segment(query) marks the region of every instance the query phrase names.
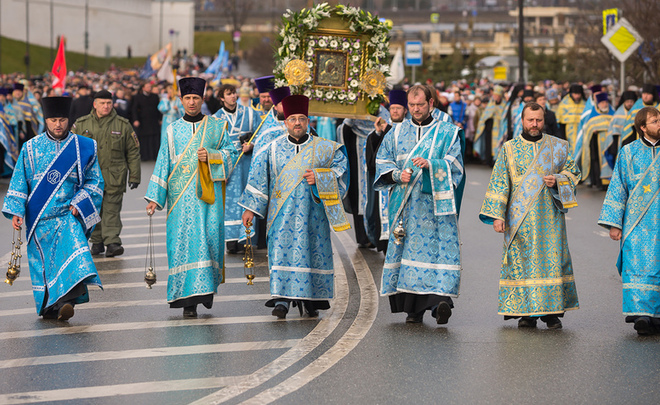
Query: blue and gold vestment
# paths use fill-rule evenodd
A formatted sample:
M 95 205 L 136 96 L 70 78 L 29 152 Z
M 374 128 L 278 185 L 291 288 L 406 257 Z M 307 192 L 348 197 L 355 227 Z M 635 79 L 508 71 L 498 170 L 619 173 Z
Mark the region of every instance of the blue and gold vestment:
M 244 241 L 246 238 L 245 229 L 242 224 L 241 216 L 243 211 L 237 204 L 246 186 L 251 162 L 252 158 L 252 154 L 244 154 L 236 165 L 229 173 L 229 177 L 226 184 L 226 201 L 224 217 L 225 237 L 225 241 Z M 247 136 L 256 132 L 261 122 L 258 112 L 253 108 L 238 104 L 234 113 L 230 113 L 221 107 L 214 115 L 218 118 L 228 121 L 228 138 L 238 152 L 242 151 L 241 136 Z
M 640 139 L 624 146 L 618 155 L 613 174 L 599 218 L 598 224 L 608 229 L 614 227 L 622 230 L 622 237 L 620 241 L 620 252 L 616 265 L 622 277 L 623 287 L 623 314 L 630 315 L 660 317 L 660 251 L 660 201 L 658 197 L 660 190 L 660 148 L 651 146 Z
M 638 98 L 629 111 L 627 115 L 620 141 L 626 144 L 636 139 L 639 139 L 639 134 L 634 133 L 634 125 L 635 117 L 640 109 L 647 107 L 652 107 L 660 110 L 660 103 L 653 103 L 649 105 L 645 104 L 642 98 Z
M 381 295 L 388 296 L 400 293 L 409 293 L 423 295 L 432 294 L 440 296 L 457 297 L 459 293 L 461 269 L 460 243 L 457 220 L 458 202 L 455 193 L 464 176 L 461 146 L 461 129 L 454 125 L 443 121 L 433 120 L 428 125 L 420 126 L 408 119 L 386 134 L 377 153 L 375 190 L 392 189 L 389 201 L 389 226 L 391 230 L 401 222 L 405 230 L 405 236 L 401 245 L 395 243 L 395 237 L 391 231 L 382 276 Z M 414 157 L 424 157 L 429 163 L 429 169 L 421 169 L 411 164 Z M 408 168 L 413 170 L 411 181 L 407 184 L 400 182 L 401 172 Z M 388 182 L 390 177 L 395 183 Z
M 348 159 L 343 145 L 320 138 L 308 136 L 307 140 L 300 144 L 292 143 L 287 136 L 273 140 L 265 152 L 256 155 L 252 163 L 248 184 L 239 204 L 262 218 L 267 217 L 268 259 L 270 274 L 270 291 L 272 296 L 278 298 L 313 300 L 328 300 L 334 297 L 334 281 L 333 253 L 330 237 L 330 225 L 336 232 L 350 228 L 346 220 L 341 202 L 348 188 Z M 315 172 L 316 184 L 311 187 L 302 176 L 308 168 Z
M 582 114 L 585 108 L 585 101 L 581 100 L 577 104 L 573 99 L 569 93 L 563 98 L 559 104 L 556 114 L 558 124 L 564 125 L 565 135 L 570 147 L 570 152 L 571 156 L 575 156 L 575 152 L 577 145 L 578 128 L 579 126 Z
M 530 316 L 556 314 L 578 308 L 578 300 L 566 234 L 564 214 L 567 208 L 576 206 L 573 192 L 580 178 L 580 173 L 569 153 L 569 146 L 566 141 L 544 134 L 541 140 L 532 143 L 521 136 L 505 143 L 495 164 L 486 195 L 479 217 L 482 222 L 492 225 L 495 219 L 503 220 L 506 226 L 504 249 L 499 286 L 499 314 L 510 316 Z M 554 174 L 558 186 L 557 190 L 546 187 L 541 177 Z
M 491 135 L 490 139 L 491 145 L 491 155 L 493 155 L 493 151 L 497 150 L 497 143 L 499 140 L 499 134 L 500 124 L 506 103 L 502 102 L 498 104 L 492 99 L 491 99 L 479 119 L 474 140 L 474 150 L 482 160 L 486 160 L 490 157 L 485 156 L 486 150 L 486 137 L 484 137 L 484 132 L 486 128 L 486 124 L 488 120 L 492 120 Z
M 88 238 L 95 224 L 99 222 L 104 183 L 96 156 L 96 141 L 70 133 L 62 140 L 56 140 L 44 133 L 26 142 L 20 152 L 3 205 L 3 214 L 10 219 L 14 216 L 25 218 L 25 224 L 29 267 L 37 313 L 41 315 L 80 283 L 84 284 L 85 293 L 75 299 L 75 304 L 89 301 L 86 285 L 102 286 L 89 249 Z M 79 214 L 75 217 L 70 210 L 72 205 Z
M 223 191 L 220 183 L 225 181 L 238 156 L 238 152 L 229 139 L 226 129 L 226 122 L 211 116 L 205 116 L 200 122 L 192 123 L 182 118 L 174 122 L 168 127 L 167 136 L 161 144 L 154 171 L 151 177 L 145 199 L 156 203 L 160 211 L 167 205 L 167 247 L 169 271 L 167 293 L 167 299 L 170 304 L 178 300 L 215 293 L 219 284 L 224 282 L 224 224 Z M 208 163 L 199 163 L 197 152 L 201 146 L 208 151 Z

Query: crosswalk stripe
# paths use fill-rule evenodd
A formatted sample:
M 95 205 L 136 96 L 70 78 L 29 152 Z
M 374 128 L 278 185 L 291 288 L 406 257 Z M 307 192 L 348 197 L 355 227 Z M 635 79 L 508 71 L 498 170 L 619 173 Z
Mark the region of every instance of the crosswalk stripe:
M 75 402 L 75 400 L 126 395 L 148 394 L 179 391 L 210 389 L 215 389 L 232 384 L 235 384 L 245 378 L 244 376 L 228 376 L 226 377 L 216 377 L 162 381 L 151 381 L 136 383 L 123 384 L 88 387 L 78 387 L 65 389 L 7 394 L 0 394 L 0 403 L 10 405 L 60 401 Z
M 50 336 L 56 336 L 83 333 L 96 333 L 135 330 L 154 329 L 174 327 L 209 326 L 264 323 L 302 321 L 311 321 L 318 322 L 318 318 L 302 317 L 297 316 L 289 316 L 285 319 L 279 319 L 271 315 L 265 316 L 245 316 L 192 319 L 183 319 L 164 321 L 131 322 L 123 323 L 101 324 L 96 324 L 80 326 L 68 326 L 37 330 L 29 330 L 9 332 L 0 332 L 0 340 L 19 339 Z
M 140 229 L 144 229 L 145 227 L 145 225 L 131 225 L 127 226 L 122 226 L 122 232 L 125 230 Z M 151 225 L 153 228 L 162 227 L 166 227 L 166 223 L 155 223 Z
M 105 275 L 124 274 L 137 273 L 145 273 L 145 267 L 134 267 L 132 268 L 125 268 L 109 270 L 99 270 L 98 274 L 102 276 Z M 225 266 L 226 269 L 240 268 L 244 268 L 244 263 L 226 263 Z M 22 282 L 26 282 L 30 281 L 30 277 L 29 276 L 25 277 L 20 277 L 14 281 L 15 283 Z M 263 267 L 267 267 L 267 262 L 260 262 L 258 263 L 254 263 L 255 268 Z M 167 270 L 166 266 L 161 270 L 167 275 Z M 157 274 L 160 274 L 160 269 L 157 269 Z M 26 268 L 22 268 L 22 271 L 28 270 Z
M 104 284 L 103 288 L 107 290 L 110 289 L 137 288 L 146 288 L 146 283 L 142 282 L 134 282 L 130 283 L 120 283 Z M 32 296 L 32 290 L 18 290 L 20 291 L 15 291 L 0 293 L 0 298 L 8 298 L 26 296 Z M 234 278 L 225 278 L 225 284 L 230 284 L 247 283 L 246 279 L 243 277 L 238 277 Z M 266 277 L 255 277 L 254 282 L 268 282 L 270 278 Z M 157 289 L 166 285 L 164 282 L 158 282 L 152 286 Z
M 122 240 L 126 239 L 135 238 L 147 238 L 149 235 L 149 233 L 143 233 L 141 234 L 122 234 L 121 236 Z M 165 232 L 153 232 L 152 235 L 154 237 L 166 236 L 168 234 Z M 142 229 L 145 226 L 141 226 Z
M 126 307 L 159 306 L 165 306 L 167 301 L 163 298 L 156 300 L 144 300 L 122 301 L 99 301 L 86 303 L 75 308 L 75 311 L 94 309 L 104 309 Z M 257 301 L 261 300 L 265 301 L 271 299 L 271 294 L 243 294 L 239 295 L 218 295 L 214 296 L 214 302 L 224 302 Z M 0 317 L 6 316 L 25 315 L 36 314 L 34 306 L 27 308 L 14 308 L 10 310 L 0 310 Z
M 285 349 L 290 348 L 302 339 L 286 339 L 265 341 L 224 343 L 203 345 L 146 348 L 127 350 L 91 352 L 85 352 L 70 354 L 20 358 L 0 361 L 0 369 L 72 363 L 149 358 L 171 356 L 237 352 L 260 350 Z

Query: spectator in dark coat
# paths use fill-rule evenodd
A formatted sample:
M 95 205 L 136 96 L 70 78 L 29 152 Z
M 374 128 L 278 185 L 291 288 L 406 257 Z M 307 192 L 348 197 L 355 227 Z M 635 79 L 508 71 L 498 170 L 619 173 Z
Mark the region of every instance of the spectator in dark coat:
M 535 93 L 534 97 L 534 101 L 538 104 L 544 107 L 545 112 L 544 115 L 544 120 L 545 124 L 543 132 L 551 135 L 559 137 L 559 126 L 556 117 L 556 115 L 551 109 L 547 102 L 546 96 L 542 93 Z
M 160 131 L 161 133 L 160 123 L 162 115 L 157 108 L 160 100 L 158 95 L 152 92 L 152 83 L 145 83 L 132 100 L 132 112 L 133 126 L 137 134 L 140 144 L 140 150 L 142 161 L 154 161 L 156 159 L 160 145 Z
M 92 110 L 93 106 L 93 100 L 90 94 L 90 90 L 88 86 L 83 84 L 78 87 L 78 96 L 72 100 L 70 113 L 69 120 L 70 123 L 74 123 L 77 119 L 83 116 L 90 114 Z

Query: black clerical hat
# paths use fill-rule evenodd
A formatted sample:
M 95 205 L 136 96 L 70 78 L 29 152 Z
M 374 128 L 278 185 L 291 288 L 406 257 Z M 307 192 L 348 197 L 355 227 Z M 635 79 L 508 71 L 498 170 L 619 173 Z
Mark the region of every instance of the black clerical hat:
M 179 86 L 182 97 L 189 94 L 194 94 L 204 98 L 204 90 L 207 82 L 203 79 L 195 77 L 187 77 L 179 80 Z
M 68 118 L 70 114 L 72 98 L 68 97 L 46 97 L 42 99 L 43 113 L 44 119 L 51 118 Z

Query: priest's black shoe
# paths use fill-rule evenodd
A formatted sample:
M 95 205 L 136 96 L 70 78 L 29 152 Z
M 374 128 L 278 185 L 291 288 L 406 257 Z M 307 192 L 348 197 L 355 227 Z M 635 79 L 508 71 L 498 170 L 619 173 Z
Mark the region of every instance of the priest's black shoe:
M 286 316 L 288 312 L 288 310 L 286 306 L 281 304 L 277 304 L 272 311 L 272 315 L 278 317 L 276 318 L 282 319 L 286 318 Z
M 196 305 L 194 306 L 190 306 L 184 307 L 183 312 L 183 317 L 186 318 L 196 318 L 197 316 Z
M 306 301 L 302 301 L 306 313 L 311 317 L 316 317 L 320 314 L 318 310 L 314 308 L 314 305 L 312 301 L 304 300 Z
M 99 243 L 97 244 L 92 244 L 92 246 L 90 250 L 91 255 L 99 255 L 105 251 L 105 249 L 103 243 Z
M 518 327 L 521 328 L 535 328 L 537 323 L 537 319 L 536 318 L 528 317 L 522 317 L 518 322 Z
M 59 309 L 58 314 L 58 318 L 56 318 L 60 321 L 66 321 L 72 317 L 73 317 L 74 313 L 74 309 L 73 305 L 69 303 L 66 303 Z
M 415 324 L 422 323 L 423 319 L 424 311 L 417 313 L 408 313 L 408 315 L 406 318 L 405 322 L 408 323 Z
M 115 243 L 107 245 L 107 250 L 105 256 L 108 257 L 113 257 L 121 255 L 124 253 L 124 248 L 120 244 Z
M 653 334 L 653 327 L 651 323 L 651 321 L 649 317 L 639 317 L 635 320 L 634 324 L 634 328 L 640 336 L 641 335 L 649 335 Z
M 437 324 L 447 324 L 449 319 L 452 314 L 451 306 L 448 302 L 442 301 L 435 310 L 434 316 L 436 320 Z
M 557 316 L 549 315 L 551 316 L 545 316 L 541 317 L 541 320 L 546 323 L 548 329 L 562 329 L 562 324 L 560 320 Z

